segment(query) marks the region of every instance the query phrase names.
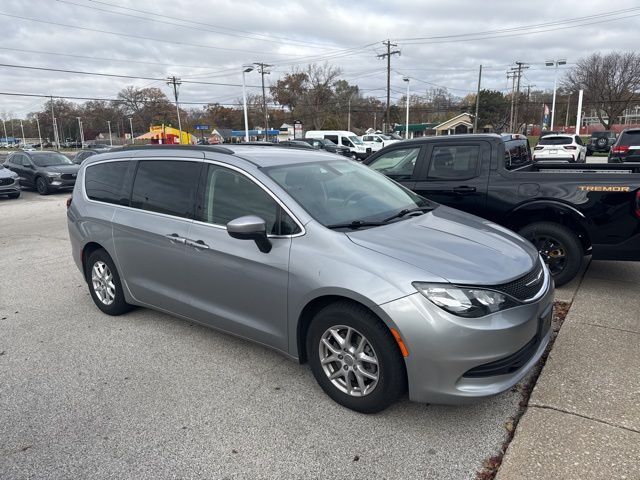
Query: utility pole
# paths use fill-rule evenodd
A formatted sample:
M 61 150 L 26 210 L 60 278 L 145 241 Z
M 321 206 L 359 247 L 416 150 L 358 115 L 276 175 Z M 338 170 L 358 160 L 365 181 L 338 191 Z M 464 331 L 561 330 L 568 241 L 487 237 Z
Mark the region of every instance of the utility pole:
M 390 127 L 390 83 L 391 61 L 391 56 L 396 54 L 398 55 L 402 54 L 400 50 L 391 50 L 391 47 L 397 47 L 397 44 L 393 44 L 388 39 L 386 42 L 382 42 L 387 48 L 387 52 L 383 54 L 377 55 L 378 58 L 387 58 L 387 91 L 386 114 L 386 127 L 388 131 Z
M 269 123 L 265 89 L 264 76 L 266 74 L 270 74 L 270 71 L 266 70 L 274 65 L 266 64 L 262 62 L 256 62 L 254 63 L 258 68 L 258 70 L 261 75 L 262 92 L 263 108 L 264 119 L 265 137 L 265 141 L 269 140 L 266 132 L 270 129 L 269 128 L 268 123 Z
M 479 105 L 480 97 L 481 83 L 482 69 L 482 65 L 480 65 L 479 69 L 479 73 L 477 89 L 476 102 L 475 114 L 474 121 L 473 134 L 478 133 L 478 123 Z
M 54 137 L 54 144 L 56 145 L 56 149 L 59 149 L 60 147 L 57 124 L 54 112 L 54 105 L 53 98 L 51 95 L 51 109 L 52 121 Z
M 41 130 L 38 116 L 36 114 L 35 120 L 36 120 L 39 138 L 39 147 L 41 151 L 43 150 Z M 6 133 L 5 131 L 5 135 L 6 137 Z
M 179 144 L 181 144 L 182 136 L 181 120 L 179 107 L 178 96 L 178 88 L 181 84 L 180 79 L 174 76 L 170 76 L 172 77 L 167 77 L 168 81 L 167 80 L 167 85 L 172 85 L 173 89 L 176 106 L 178 123 L 179 137 Z
M 513 68 L 513 69 L 517 76 L 517 82 L 515 102 L 514 115 L 514 125 L 517 130 L 519 124 L 518 121 L 518 114 L 519 100 L 520 86 L 521 78 L 523 74 L 523 70 L 530 67 L 523 62 L 518 61 L 514 63 L 518 66 Z

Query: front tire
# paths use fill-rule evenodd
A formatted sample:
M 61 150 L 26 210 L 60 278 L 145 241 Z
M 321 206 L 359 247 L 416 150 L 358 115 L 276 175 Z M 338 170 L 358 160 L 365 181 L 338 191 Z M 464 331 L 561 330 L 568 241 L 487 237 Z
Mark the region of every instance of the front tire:
M 46 195 L 50 194 L 48 185 L 46 181 L 43 177 L 37 177 L 36 182 L 36 189 L 40 195 Z
M 85 275 L 88 283 L 91 296 L 97 307 L 103 312 L 109 315 L 115 316 L 123 314 L 131 310 L 134 307 L 126 303 L 120 278 L 114 263 L 108 253 L 103 249 L 98 249 L 91 254 L 87 262 Z
M 521 229 L 518 233 L 534 245 L 548 266 L 557 287 L 561 286 L 572 280 L 578 272 L 581 266 L 584 253 L 580 240 L 570 229 L 560 224 L 549 222 L 536 222 Z
M 361 305 L 345 301 L 340 301 L 329 305 L 317 313 L 310 324 L 306 340 L 306 350 L 312 372 L 325 393 L 338 403 L 350 409 L 363 413 L 376 413 L 385 409 L 399 398 L 406 391 L 406 373 L 402 356 L 399 348 L 387 326 L 373 313 Z

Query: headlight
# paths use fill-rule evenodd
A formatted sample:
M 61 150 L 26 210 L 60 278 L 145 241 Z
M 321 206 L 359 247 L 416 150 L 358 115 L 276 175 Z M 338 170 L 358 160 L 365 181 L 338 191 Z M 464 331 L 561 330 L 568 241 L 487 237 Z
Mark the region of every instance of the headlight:
M 510 297 L 500 292 L 478 288 L 470 288 L 460 287 L 444 284 L 435 284 L 414 282 L 413 286 L 429 300 L 436 305 L 448 312 L 458 316 L 469 318 L 476 318 L 517 306 L 519 303 Z
M 59 172 L 46 172 L 46 175 L 50 177 L 60 177 L 62 174 Z

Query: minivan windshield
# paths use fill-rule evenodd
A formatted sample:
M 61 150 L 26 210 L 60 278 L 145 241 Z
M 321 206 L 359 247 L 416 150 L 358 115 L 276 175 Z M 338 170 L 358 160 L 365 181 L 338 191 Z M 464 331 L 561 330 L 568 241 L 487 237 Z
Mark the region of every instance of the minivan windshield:
M 302 163 L 264 168 L 266 174 L 285 190 L 314 218 L 323 225 L 336 228 L 341 225 L 350 226 L 374 226 L 365 223 L 384 222 L 399 218 L 414 211 L 418 212 L 433 208 L 437 205 L 395 183 L 383 175 L 355 162 L 336 160 L 332 161 Z
M 55 152 L 43 152 L 43 153 L 32 154 L 32 159 L 35 164 L 40 167 L 54 166 L 63 165 L 72 165 L 73 163 L 71 159 L 62 154 Z

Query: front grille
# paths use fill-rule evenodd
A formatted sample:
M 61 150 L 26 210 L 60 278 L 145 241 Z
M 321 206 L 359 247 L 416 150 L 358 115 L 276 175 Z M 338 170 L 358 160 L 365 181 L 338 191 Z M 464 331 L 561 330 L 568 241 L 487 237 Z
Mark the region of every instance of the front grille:
M 0 178 L 0 185 L 4 186 L 5 185 L 10 185 L 14 183 L 14 182 L 13 178 Z
M 492 289 L 500 291 L 521 301 L 524 301 L 535 297 L 544 285 L 544 275 L 542 262 L 538 259 L 533 269 L 527 274 L 511 282 L 503 284 L 491 286 Z
M 62 180 L 75 180 L 77 174 L 62 174 L 61 177 Z
M 481 365 L 473 368 L 464 373 L 462 377 L 471 378 L 476 378 L 510 374 L 522 368 L 531 358 L 536 352 L 542 337 L 540 335 L 536 335 L 522 348 L 513 354 L 496 361 Z

